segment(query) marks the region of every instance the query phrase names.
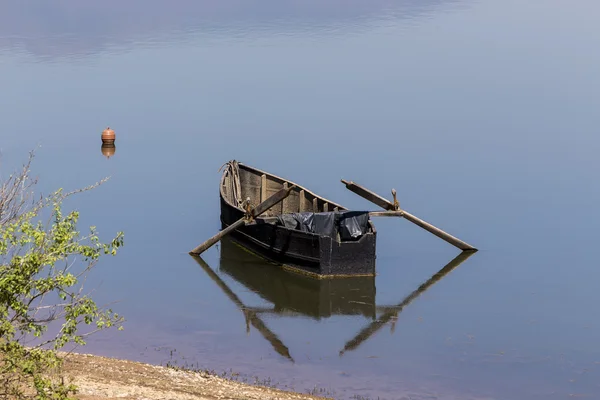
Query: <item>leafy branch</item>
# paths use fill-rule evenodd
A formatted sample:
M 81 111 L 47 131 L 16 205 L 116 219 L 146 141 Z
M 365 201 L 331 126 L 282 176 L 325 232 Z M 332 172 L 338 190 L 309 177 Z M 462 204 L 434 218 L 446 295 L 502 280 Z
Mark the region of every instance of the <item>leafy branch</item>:
M 106 182 L 108 178 L 87 187 L 66 193 L 60 189 L 48 196 L 34 196 L 33 188 L 38 180 L 30 178 L 30 167 L 33 156 L 32 152 L 27 163 L 16 173 L 0 184 L 0 396 L 22 399 L 30 398 L 43 399 L 66 399 L 77 390 L 74 386 L 66 384 L 63 379 L 50 379 L 50 371 L 59 371 L 63 361 L 56 352 L 68 344 L 85 345 L 85 338 L 97 331 L 114 327 L 121 329 L 123 318 L 112 310 L 99 307 L 91 297 L 83 291 L 85 278 L 103 255 L 116 255 L 119 248 L 124 244 L 122 231 L 107 243 L 101 242 L 95 227 L 91 227 L 88 235 L 82 236 L 78 230 L 79 212 L 75 211 L 64 213 L 62 205 L 65 199 L 75 194 L 90 190 Z M 47 209 L 51 216 L 42 224 L 41 216 Z M 35 340 L 39 343 L 27 346 L 28 340 Z M 50 327 L 55 328 L 51 334 Z M 86 333 L 84 327 L 90 328 Z

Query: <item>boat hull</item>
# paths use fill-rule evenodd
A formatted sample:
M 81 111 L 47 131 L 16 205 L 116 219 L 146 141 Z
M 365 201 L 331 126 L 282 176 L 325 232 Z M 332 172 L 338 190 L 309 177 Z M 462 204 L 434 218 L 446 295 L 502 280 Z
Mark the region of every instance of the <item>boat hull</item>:
M 230 234 L 240 244 L 271 262 L 299 272 L 317 275 L 321 277 L 336 277 L 363 275 L 369 276 L 375 274 L 376 242 L 376 233 L 365 234 L 361 239 L 355 242 L 339 243 L 328 237 L 290 229 L 266 223 L 258 223 L 241 227 Z M 243 217 L 243 212 L 222 201 L 221 208 L 221 216 L 222 228 L 226 227 Z
M 375 276 L 376 242 L 376 232 L 374 228 L 361 236 L 357 241 L 338 241 L 331 237 L 265 222 L 260 217 L 255 222 L 241 227 L 230 234 L 234 240 L 249 250 L 275 264 L 301 273 L 313 275 L 320 278 L 354 276 Z M 228 187 L 224 176 L 221 187 L 220 196 L 221 220 L 222 228 L 229 226 L 244 216 L 244 211 L 234 203 L 223 188 Z M 260 199 L 254 199 L 253 204 L 257 204 Z M 282 179 L 271 175 L 272 179 Z M 243 184 L 240 191 L 245 191 Z M 319 201 L 326 201 L 319 197 Z M 336 207 L 341 208 L 337 203 Z

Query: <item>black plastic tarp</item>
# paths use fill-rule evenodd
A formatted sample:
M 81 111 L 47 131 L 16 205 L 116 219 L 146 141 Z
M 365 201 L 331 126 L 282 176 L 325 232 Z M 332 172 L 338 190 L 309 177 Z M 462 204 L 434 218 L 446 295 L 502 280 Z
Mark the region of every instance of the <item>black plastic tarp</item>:
M 292 213 L 290 214 L 283 214 L 277 216 L 277 220 L 278 224 L 283 226 L 289 229 L 296 229 L 298 230 L 312 232 L 312 218 L 305 218 L 302 214 L 306 213 Z
M 367 231 L 369 216 L 367 211 L 343 211 L 338 214 L 339 216 L 337 225 L 341 241 L 355 240 L 359 239 Z
M 335 238 L 337 226 L 336 225 L 336 216 L 334 212 L 324 212 L 322 213 L 313 213 L 313 232 L 320 235 Z
M 277 216 L 277 224 L 289 228 L 335 238 L 339 232 L 341 241 L 357 240 L 368 231 L 368 223 L 369 217 L 367 211 L 335 211 L 331 212 L 314 213 L 310 212 L 284 214 Z

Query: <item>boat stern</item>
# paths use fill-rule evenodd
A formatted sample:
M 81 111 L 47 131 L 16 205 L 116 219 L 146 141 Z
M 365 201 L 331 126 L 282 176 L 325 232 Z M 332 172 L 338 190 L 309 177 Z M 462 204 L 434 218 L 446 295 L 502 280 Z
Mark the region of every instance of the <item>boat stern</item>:
M 321 261 L 320 266 L 320 275 L 341 277 L 346 276 L 375 276 L 376 267 L 376 232 L 370 232 L 361 236 L 359 240 L 339 242 L 327 236 L 320 236 L 319 240 Z

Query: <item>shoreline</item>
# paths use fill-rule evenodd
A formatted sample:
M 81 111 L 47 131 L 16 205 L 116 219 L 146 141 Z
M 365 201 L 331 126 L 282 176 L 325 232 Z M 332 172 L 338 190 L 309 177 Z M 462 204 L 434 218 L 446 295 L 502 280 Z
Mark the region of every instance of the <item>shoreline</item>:
M 76 397 L 82 400 L 105 400 L 109 399 L 130 400 L 156 400 L 161 399 L 184 400 L 214 400 L 218 399 L 255 400 L 314 400 L 333 399 L 329 397 L 323 397 L 264 386 L 239 382 L 202 371 L 187 370 L 178 367 L 158 366 L 139 362 L 82 353 L 67 353 L 59 352 L 60 356 L 64 358 L 63 372 L 66 379 L 79 387 Z

